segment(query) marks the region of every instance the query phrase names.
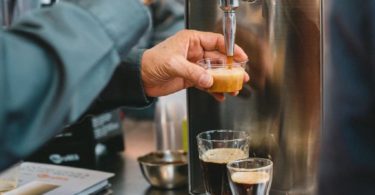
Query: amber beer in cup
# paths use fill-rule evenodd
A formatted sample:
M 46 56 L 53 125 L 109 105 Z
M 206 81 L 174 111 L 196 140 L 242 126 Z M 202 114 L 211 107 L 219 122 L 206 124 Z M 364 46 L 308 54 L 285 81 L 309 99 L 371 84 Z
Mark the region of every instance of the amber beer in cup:
M 268 195 L 272 181 L 272 176 L 273 164 L 271 160 L 262 158 L 249 158 L 247 159 L 237 160 L 227 164 L 228 173 L 228 177 L 230 185 L 231 190 L 233 195 Z
M 208 73 L 212 75 L 214 81 L 212 86 L 208 90 L 209 92 L 224 93 L 235 92 L 241 90 L 243 85 L 244 77 L 245 74 L 244 67 L 247 61 L 243 62 L 234 62 L 229 63 L 221 59 L 210 58 L 206 58 L 198 61 L 197 63 L 208 71 Z
M 203 178 L 204 184 L 207 194 L 214 195 L 231 195 L 228 179 L 226 166 L 228 162 L 240 159 L 247 158 L 249 155 L 249 138 L 247 133 L 243 131 L 223 130 L 213 130 L 200 133 L 197 137 L 199 156 L 202 169 L 203 173 Z

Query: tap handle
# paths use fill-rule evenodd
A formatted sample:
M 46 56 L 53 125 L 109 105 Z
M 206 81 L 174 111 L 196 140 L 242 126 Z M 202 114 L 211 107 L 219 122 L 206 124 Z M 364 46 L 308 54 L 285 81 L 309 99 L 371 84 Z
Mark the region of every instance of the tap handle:
M 227 56 L 233 56 L 234 54 L 235 35 L 236 29 L 236 19 L 235 12 L 233 11 L 226 11 L 225 13 L 224 11 L 223 25 L 223 29 L 225 41 L 226 52 Z

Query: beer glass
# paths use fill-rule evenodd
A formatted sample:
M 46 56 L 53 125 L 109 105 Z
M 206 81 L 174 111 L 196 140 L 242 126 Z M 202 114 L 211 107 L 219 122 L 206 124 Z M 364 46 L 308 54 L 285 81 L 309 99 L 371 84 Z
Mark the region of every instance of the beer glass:
M 229 195 L 231 194 L 229 185 L 228 180 L 226 164 L 232 161 L 249 157 L 249 137 L 247 133 L 243 131 L 223 130 L 212 130 L 210 131 L 203 132 L 197 135 L 197 139 L 200 163 L 203 171 L 203 177 L 205 189 L 207 194 L 214 195 Z
M 247 159 L 237 160 L 227 164 L 228 176 L 230 187 L 233 195 L 269 195 L 270 187 L 272 182 L 272 178 L 273 164 L 271 160 L 262 158 L 249 158 Z

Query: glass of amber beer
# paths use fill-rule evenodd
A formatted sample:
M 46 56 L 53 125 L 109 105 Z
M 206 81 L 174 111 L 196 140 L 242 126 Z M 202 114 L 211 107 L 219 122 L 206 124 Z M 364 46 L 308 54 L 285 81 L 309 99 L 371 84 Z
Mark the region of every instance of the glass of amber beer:
M 204 184 L 207 194 L 214 195 L 231 195 L 228 179 L 226 166 L 228 162 L 240 159 L 248 158 L 249 154 L 249 137 L 247 133 L 243 131 L 223 130 L 213 130 L 209 131 L 203 132 L 197 135 L 198 148 L 201 167 L 202 167 Z
M 249 158 L 247 159 L 237 160 L 227 164 L 229 184 L 233 195 L 268 195 L 272 181 L 273 164 L 271 160 L 262 158 Z
M 247 62 L 248 61 L 242 62 L 228 62 L 222 59 L 214 58 L 206 58 L 198 61 L 197 63 L 208 71 L 208 73 L 212 75 L 214 81 L 212 86 L 208 90 L 208 92 L 221 93 L 226 93 L 235 92 L 241 90 L 243 85 L 245 72 L 244 68 Z

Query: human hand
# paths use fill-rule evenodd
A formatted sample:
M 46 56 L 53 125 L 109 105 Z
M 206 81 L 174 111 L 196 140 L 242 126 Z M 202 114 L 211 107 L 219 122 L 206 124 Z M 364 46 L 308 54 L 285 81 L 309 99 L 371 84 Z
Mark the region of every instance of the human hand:
M 225 52 L 225 47 L 224 38 L 221 34 L 206 32 L 202 32 L 190 30 L 183 30 L 152 48 L 145 51 L 143 55 L 141 64 L 142 64 L 141 72 L 144 89 L 147 95 L 153 97 L 167 95 L 189 87 L 195 87 L 202 90 L 212 87 L 213 79 L 211 75 L 207 73 L 205 69 L 192 62 L 195 62 L 203 58 L 219 58 L 223 59 L 226 57 Z M 238 46 L 236 44 L 234 52 L 234 61 L 243 61 L 247 60 L 247 56 L 243 50 Z M 224 94 L 220 93 L 214 93 L 213 95 L 217 100 L 222 101 L 224 100 Z M 249 75 L 245 73 L 244 82 L 249 81 Z M 238 91 L 231 94 L 234 95 L 238 95 Z

